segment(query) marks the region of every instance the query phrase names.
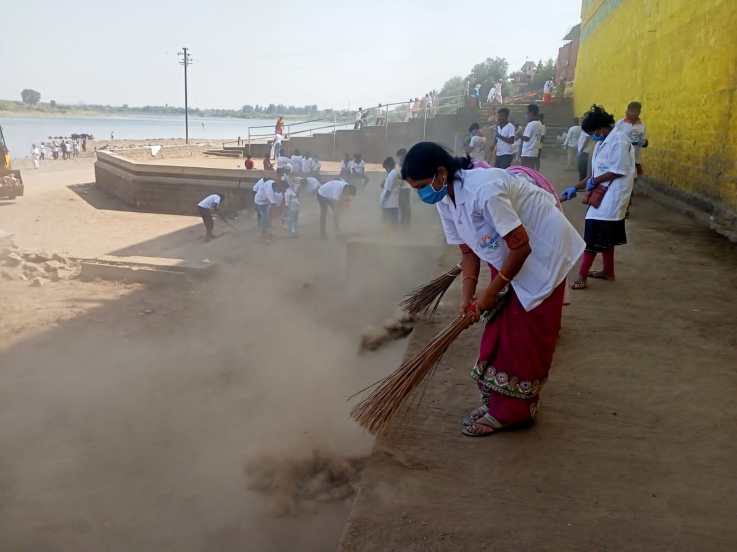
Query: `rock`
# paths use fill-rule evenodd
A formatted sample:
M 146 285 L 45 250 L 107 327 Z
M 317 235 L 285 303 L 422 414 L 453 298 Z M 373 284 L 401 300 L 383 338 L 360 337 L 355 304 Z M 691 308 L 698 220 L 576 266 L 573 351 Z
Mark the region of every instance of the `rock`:
M 31 263 L 27 262 L 23 262 L 21 266 L 22 271 L 27 275 L 32 277 L 37 275 L 40 276 L 45 276 L 46 272 L 42 267 L 36 264 Z
M 66 265 L 67 264 L 69 263 L 69 260 L 65 257 L 56 253 L 55 252 L 52 256 L 52 260 L 57 261 Z
M 5 264 L 8 266 L 18 266 L 23 262 L 23 258 L 19 254 L 15 252 L 10 252 L 5 258 Z
M 3 269 L 5 270 L 0 270 L 0 278 L 11 281 L 17 279 L 17 275 L 10 271 L 11 270 Z
M 49 281 L 44 278 L 38 277 L 36 277 L 32 279 L 31 284 L 32 287 L 42 287 L 47 281 Z
M 57 260 L 50 260 L 43 263 L 43 265 L 47 272 L 52 271 L 57 271 L 60 269 L 66 268 L 66 264 Z
M 27 261 L 35 263 L 43 263 L 52 260 L 52 256 L 48 253 L 40 251 L 36 252 L 29 252 L 22 255 Z

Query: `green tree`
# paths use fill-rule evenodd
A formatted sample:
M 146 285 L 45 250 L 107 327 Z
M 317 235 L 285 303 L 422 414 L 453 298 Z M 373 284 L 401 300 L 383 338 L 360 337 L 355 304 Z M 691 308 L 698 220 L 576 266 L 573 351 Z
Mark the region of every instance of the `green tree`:
M 23 89 L 21 92 L 22 103 L 29 105 L 35 105 L 39 102 L 41 98 L 41 94 L 37 91 L 32 89 Z
M 555 76 L 555 62 L 550 58 L 544 65 L 542 61 L 538 61 L 536 72 L 530 83 L 530 89 L 535 90 L 542 89 L 545 82 L 549 80 L 554 80 Z
M 472 89 L 477 84 L 481 84 L 481 90 L 482 98 L 486 96 L 493 85 L 500 80 L 504 83 L 506 81 L 508 69 L 508 63 L 505 58 L 497 57 L 495 58 L 488 58 L 482 62 L 474 66 L 469 74 L 466 78 Z
M 458 76 L 454 76 L 445 82 L 441 89 L 440 94 L 441 97 L 456 96 L 465 94 L 466 89 L 466 85 L 465 81 L 462 77 Z

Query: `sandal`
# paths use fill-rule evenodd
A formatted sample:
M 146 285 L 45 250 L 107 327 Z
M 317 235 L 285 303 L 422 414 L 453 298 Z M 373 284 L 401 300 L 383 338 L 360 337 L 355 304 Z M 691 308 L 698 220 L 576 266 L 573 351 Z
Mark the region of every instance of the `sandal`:
M 462 419 L 462 425 L 465 427 L 472 425 L 488 413 L 488 408 L 485 404 L 472 411 L 466 416 Z
M 466 427 L 462 431 L 463 435 L 470 437 L 484 437 L 499 432 L 527 428 L 534 424 L 534 418 L 530 418 L 513 424 L 503 425 L 487 413 L 481 418 L 471 425 Z
M 585 279 L 577 279 L 570 286 L 572 290 L 580 290 L 585 289 L 587 288 L 587 284 Z
M 594 272 L 590 272 L 587 276 L 596 279 L 611 281 L 615 281 L 615 277 L 610 275 L 603 271 L 598 271 Z
M 501 429 L 502 425 L 495 419 L 489 415 L 485 414 L 473 423 L 464 427 L 462 430 L 462 434 L 469 437 L 482 437 L 490 435 Z

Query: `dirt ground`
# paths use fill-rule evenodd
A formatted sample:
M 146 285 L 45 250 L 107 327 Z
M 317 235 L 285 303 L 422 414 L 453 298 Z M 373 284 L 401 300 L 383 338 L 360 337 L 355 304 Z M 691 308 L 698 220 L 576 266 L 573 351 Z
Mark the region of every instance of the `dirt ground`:
M 305 205 L 303 234 L 295 241 L 280 236 L 269 246 L 257 239 L 254 219 L 244 216 L 218 240 L 205 244 L 198 218 L 128 212 L 92 186 L 92 162 L 84 158 L 24 172 L 27 196 L 0 204 L 0 229 L 13 233 L 18 246 L 78 256 L 141 255 L 212 260 L 222 266 L 219 275 L 203 282 L 150 286 L 104 282 L 59 281 L 34 289 L 25 282 L 0 282 L 0 443 L 0 550 L 206 550 L 334 550 L 351 507 L 351 499 L 323 473 L 311 473 L 317 458 L 327 458 L 345 474 L 346 460 L 367 456 L 374 442 L 349 420 L 346 396 L 396 367 L 406 348 L 405 340 L 366 356 L 356 355 L 359 337 L 367 325 L 383 320 L 408 284 L 387 260 L 406 253 L 408 272 L 415 281 L 456 261 L 454 250 L 438 265 L 434 252 L 414 265 L 404 244 L 440 244 L 434 210 L 416 204 L 411 234 L 387 234 L 378 224 L 375 181 L 357 201 L 340 239 L 317 240 L 315 205 Z M 737 255 L 733 245 L 645 198 L 636 198 L 627 246 L 617 250 L 618 282 L 593 282 L 590 289 L 572 294 L 537 425 L 532 430 L 473 441 L 459 436 L 458 420 L 477 400 L 467 374 L 477 350 L 479 327 L 462 336 L 429 382 L 421 407 L 410 410 L 379 443 L 368 464 L 341 544 L 344 550 L 588 550 L 733 550 L 737 537 L 732 521 L 737 507 L 736 373 L 737 359 Z M 417 349 L 451 314 L 456 296 L 451 291 L 434 323 L 420 325 L 409 341 Z M 560 187 L 572 177 L 551 160 L 543 166 Z M 583 206 L 573 201 L 565 209 L 580 225 Z M 317 481 L 329 491 L 304 495 Z M 257 483 L 250 479 L 254 462 L 260 469 Z
M 347 462 L 367 455 L 374 441 L 349 420 L 347 396 L 395 367 L 403 355 L 406 339 L 369 355 L 358 356 L 359 338 L 366 328 L 390 315 L 405 286 L 395 273 L 375 274 L 382 248 L 426 239 L 437 244 L 438 228 L 432 212 L 418 213 L 410 236 L 385 232 L 379 223 L 376 181 L 363 192 L 344 221 L 342 237 L 318 240 L 315 205 L 306 201 L 301 237 L 291 241 L 277 225 L 275 240 L 267 246 L 256 236 L 254 219 L 244 215 L 233 230 L 215 221 L 219 239 L 204 244 L 200 219 L 130 212 L 89 185 L 93 175 L 91 162 L 81 159 L 24 172 L 27 196 L 0 204 L 2 229 L 13 234 L 18 246 L 78 256 L 110 254 L 208 258 L 221 267 L 217 275 L 203 282 L 151 285 L 79 280 L 51 282 L 37 289 L 22 281 L 0 282 L 0 438 L 4 448 L 0 460 L 0 550 L 248 550 L 279 551 L 294 548 L 309 551 L 334 550 L 347 516 L 357 475 Z M 349 249 L 348 242 L 357 238 L 379 247 Z
M 480 399 L 468 373 L 476 358 L 481 327 L 467 333 L 454 344 L 425 388 L 421 407 L 409 409 L 378 442 L 365 473 L 340 547 L 345 551 L 624 551 L 731 551 L 737 549 L 737 424 L 737 248 L 685 217 L 664 209 L 649 198 L 636 197 L 628 227 L 629 244 L 617 249 L 617 282 L 591 281 L 589 289 L 570 293 L 571 305 L 565 308 L 562 331 L 551 374 L 544 390 L 536 424 L 532 429 L 474 440 L 460 435 L 460 420 Z M 417 328 L 410 340 L 410 351 L 418 349 L 454 315 L 456 290 L 451 290 L 438 318 Z M 549 160 L 542 165 L 559 187 L 570 183 L 571 175 Z M 568 215 L 582 227 L 583 206 L 576 200 L 565 206 Z M 458 258 L 453 251 L 446 264 Z

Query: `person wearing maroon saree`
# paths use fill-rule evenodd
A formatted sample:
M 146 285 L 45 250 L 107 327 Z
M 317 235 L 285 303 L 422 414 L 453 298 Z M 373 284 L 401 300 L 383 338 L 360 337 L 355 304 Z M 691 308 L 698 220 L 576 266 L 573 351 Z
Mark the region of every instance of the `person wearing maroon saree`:
M 473 168 L 470 158 L 453 158 L 441 145 L 421 141 L 406 154 L 401 175 L 418 193 L 423 202 L 436 205 L 448 244 L 458 245 L 462 254 L 462 293 L 460 314 L 469 326 L 479 320 L 480 314 L 494 307 L 501 291 L 507 290 L 506 299 L 500 310 L 484 329 L 478 359 L 471 371 L 481 393 L 482 404 L 464 418 L 462 433 L 472 437 L 482 436 L 532 423 L 536 414 L 541 390 L 548 377 L 560 327 L 566 276 L 584 250 L 584 242 L 559 208 L 554 195 L 536 183 L 529 173 L 493 168 Z M 476 295 L 481 262 L 489 264 L 491 275 L 490 284 Z

